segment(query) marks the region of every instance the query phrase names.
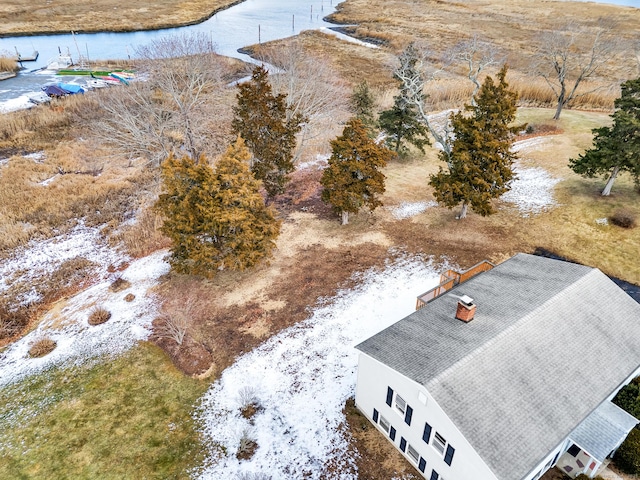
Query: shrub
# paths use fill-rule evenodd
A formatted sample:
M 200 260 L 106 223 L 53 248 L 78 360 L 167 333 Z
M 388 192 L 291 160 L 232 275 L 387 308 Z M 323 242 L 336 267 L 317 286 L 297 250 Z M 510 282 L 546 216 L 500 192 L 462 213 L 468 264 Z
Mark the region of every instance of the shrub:
M 249 429 L 244 429 L 239 440 L 238 451 L 237 449 L 236 457 L 240 460 L 246 460 L 251 458 L 255 452 L 258 446 L 255 440 L 251 436 Z
M 108 310 L 103 307 L 95 307 L 91 312 L 88 319 L 88 323 L 93 326 L 103 324 L 111 318 L 111 314 Z
M 630 229 L 635 228 L 636 224 L 636 215 L 629 210 L 624 209 L 620 209 L 615 211 L 609 218 L 610 223 L 620 227 Z
M 613 399 L 613 403 L 637 418 L 640 416 L 640 379 L 636 378 L 630 383 L 621 389 Z
M 124 298 L 125 301 L 127 302 L 131 302 L 135 299 L 135 295 L 131 293 L 128 293 Z
M 256 392 L 254 388 L 249 386 L 245 386 L 240 389 L 239 394 L 240 411 L 242 416 L 247 419 L 251 419 L 261 408 L 259 400 L 257 397 Z
M 634 428 L 629 434 L 626 439 L 615 453 L 614 458 L 614 462 L 616 465 L 622 472 L 635 475 L 640 474 L 640 430 Z
M 57 344 L 54 340 L 45 337 L 35 340 L 34 342 L 30 347 L 28 353 L 33 358 L 39 358 L 44 356 L 52 352 L 56 348 Z
M 126 280 L 121 277 L 119 277 L 110 285 L 109 289 L 113 292 L 118 292 L 126 289 L 130 287 L 130 282 Z

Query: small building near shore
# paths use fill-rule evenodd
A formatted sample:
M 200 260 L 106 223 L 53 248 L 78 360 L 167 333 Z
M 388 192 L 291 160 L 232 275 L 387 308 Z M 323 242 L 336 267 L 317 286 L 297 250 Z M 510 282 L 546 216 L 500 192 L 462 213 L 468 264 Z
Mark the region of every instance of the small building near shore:
M 356 346 L 360 352 L 355 402 L 361 411 L 428 480 L 536 480 L 555 465 L 573 478 L 582 472 L 593 478 L 603 461 L 616 449 L 639 421 L 610 402 L 618 391 L 640 373 L 640 305 L 598 269 L 526 254 L 518 254 L 494 268 L 483 265 L 474 272 L 449 273 L 438 288 L 419 297 L 418 310 Z

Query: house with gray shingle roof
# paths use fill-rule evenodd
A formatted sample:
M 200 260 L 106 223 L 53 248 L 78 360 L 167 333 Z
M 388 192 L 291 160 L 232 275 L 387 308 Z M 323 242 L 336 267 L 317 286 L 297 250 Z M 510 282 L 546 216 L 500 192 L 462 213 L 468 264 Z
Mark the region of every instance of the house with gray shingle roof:
M 596 268 L 521 253 L 501 264 L 459 283 L 447 276 L 435 294 L 419 296 L 420 309 L 356 346 L 360 350 L 355 404 L 429 480 L 535 480 L 554 465 L 574 477 L 581 472 L 593 477 L 603 461 L 617 448 L 639 421 L 610 402 L 619 389 L 640 373 L 640 305 Z

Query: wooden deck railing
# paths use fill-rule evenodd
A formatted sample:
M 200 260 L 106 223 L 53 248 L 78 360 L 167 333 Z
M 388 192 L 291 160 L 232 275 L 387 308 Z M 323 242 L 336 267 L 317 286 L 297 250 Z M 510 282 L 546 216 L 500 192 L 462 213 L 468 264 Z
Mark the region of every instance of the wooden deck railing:
M 491 270 L 495 265 L 487 261 L 483 261 L 462 272 L 458 272 L 451 269 L 440 275 L 440 282 L 438 286 L 424 293 L 417 297 L 416 310 L 421 308 L 431 301 L 457 285 L 466 281 L 476 275 L 485 271 Z

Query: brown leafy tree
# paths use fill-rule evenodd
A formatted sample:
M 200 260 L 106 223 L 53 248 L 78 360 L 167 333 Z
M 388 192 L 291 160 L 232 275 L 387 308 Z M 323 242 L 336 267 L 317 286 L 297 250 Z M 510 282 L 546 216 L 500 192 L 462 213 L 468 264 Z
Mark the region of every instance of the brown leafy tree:
M 513 178 L 512 164 L 516 156 L 510 151 L 512 135 L 521 127 L 509 127 L 515 118 L 517 94 L 509 89 L 505 79 L 508 67 L 504 66 L 497 75 L 497 83 L 490 77 L 486 77 L 475 99 L 477 105 L 464 107 L 469 116 L 459 112 L 451 117 L 454 135 L 450 156 L 441 151 L 440 159 L 448 163 L 449 169 L 445 170 L 441 166 L 439 173 L 431 176 L 429 184 L 434 188 L 436 199 L 451 209 L 462 202 L 462 209 L 458 218 L 466 217 L 468 206 L 483 216 L 493 213 L 492 200 L 499 197 L 510 189 L 510 183 Z
M 294 171 L 293 156 L 296 145 L 296 134 L 300 131 L 303 118 L 301 114 L 294 114 L 288 118 L 285 94 L 274 95 L 268 79 L 268 72 L 262 65 L 253 70 L 251 80 L 238 85 L 237 106 L 233 108 L 235 116 L 232 122 L 233 131 L 244 138 L 253 155 L 250 165 L 255 178 L 262 181 L 268 196 L 272 197 L 283 192 L 290 172 Z
M 198 163 L 186 156 L 180 159 L 170 156 L 162 165 L 161 174 L 165 193 L 161 194 L 155 206 L 166 218 L 161 230 L 172 240 L 170 263 L 177 272 L 212 277 L 219 269 L 243 270 L 270 256 L 280 229 L 280 224 L 273 209 L 265 206 L 264 200 L 259 191 L 259 182 L 255 180 L 248 167 L 250 155 L 240 137 L 226 152 L 218 162 L 214 171 L 203 157 Z
M 356 213 L 365 206 L 372 210 L 383 204 L 378 197 L 385 191 L 385 175 L 379 170 L 385 166 L 392 155 L 391 151 L 384 147 L 377 144 L 368 136 L 368 132 L 361 120 L 353 118 L 348 122 L 341 135 L 331 142 L 332 154 L 328 161 L 328 167 L 324 170 L 321 180 L 323 186 L 322 197 L 323 201 L 332 205 L 335 211 L 341 214 L 343 225 L 348 223 L 349 213 Z

